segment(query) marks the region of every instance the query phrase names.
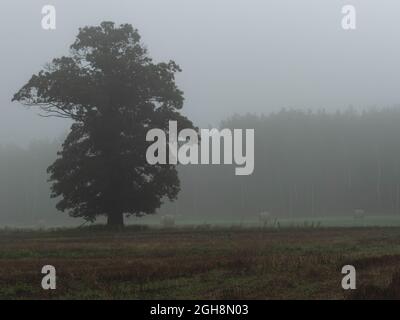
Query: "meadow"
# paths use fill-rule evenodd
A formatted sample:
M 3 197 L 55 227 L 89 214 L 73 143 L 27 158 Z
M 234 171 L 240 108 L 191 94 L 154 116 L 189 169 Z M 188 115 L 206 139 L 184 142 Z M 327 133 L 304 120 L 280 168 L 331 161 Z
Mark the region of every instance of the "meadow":
M 204 225 L 168 228 L 141 226 L 130 226 L 120 232 L 112 232 L 98 226 L 55 230 L 26 230 L 4 229 L 0 232 L 0 299 L 339 299 L 400 298 L 400 283 L 398 273 L 400 269 L 400 227 L 317 227 L 309 222 L 308 226 L 259 228 L 238 226 L 223 227 Z M 341 267 L 347 264 L 355 265 L 357 272 L 357 290 L 350 292 L 341 288 Z M 49 264 L 55 266 L 57 271 L 57 290 L 44 291 L 41 287 L 41 267 Z

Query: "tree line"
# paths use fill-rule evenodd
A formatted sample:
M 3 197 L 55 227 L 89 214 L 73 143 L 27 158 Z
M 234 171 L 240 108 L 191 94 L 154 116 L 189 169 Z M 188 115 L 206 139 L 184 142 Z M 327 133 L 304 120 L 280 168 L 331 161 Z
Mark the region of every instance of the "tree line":
M 396 108 L 379 109 L 358 112 L 351 108 L 333 113 L 322 111 L 315 112 L 294 110 L 285 110 L 269 115 L 254 115 L 234 116 L 222 122 L 221 128 L 255 128 L 255 170 L 253 175 L 248 177 L 236 177 L 231 174 L 231 168 L 224 166 L 219 167 L 181 168 L 182 182 L 179 210 L 183 212 L 212 212 L 221 214 L 250 215 L 265 211 L 281 216 L 311 216 L 351 214 L 358 209 L 364 210 L 367 214 L 400 214 L 400 110 Z
M 255 128 L 255 170 L 252 176 L 236 176 L 230 165 L 177 166 L 182 189 L 176 201 L 172 203 L 164 198 L 164 204 L 158 212 L 185 215 L 203 216 L 220 215 L 224 217 L 235 216 L 253 217 L 259 212 L 268 211 L 277 216 L 312 216 L 353 214 L 355 209 L 362 209 L 368 214 L 400 214 L 400 109 L 391 108 L 358 112 L 352 109 L 336 113 L 287 110 L 268 115 L 236 115 L 222 122 L 221 128 Z M 60 224 L 72 221 L 55 210 L 56 199 L 49 199 L 50 186 L 46 170 L 60 148 L 61 142 L 36 141 L 27 148 L 12 146 L 0 146 L 0 223 L 14 225 L 54 224 Z

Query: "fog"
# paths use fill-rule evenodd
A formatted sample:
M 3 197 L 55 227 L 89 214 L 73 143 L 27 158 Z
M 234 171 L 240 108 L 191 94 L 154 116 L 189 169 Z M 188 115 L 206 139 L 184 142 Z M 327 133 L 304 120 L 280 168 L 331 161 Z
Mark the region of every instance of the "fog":
M 41 28 L 41 9 L 48 1 L 28 0 L 3 0 L 0 4 L 1 13 L 0 30 L 2 45 L 0 100 L 2 112 L 0 119 L 0 142 L 26 145 L 32 139 L 51 139 L 64 133 L 68 127 L 67 122 L 57 119 L 45 119 L 38 117 L 35 111 L 28 111 L 16 103 L 10 102 L 12 96 L 30 77 L 53 58 L 66 54 L 80 27 L 87 25 L 95 25 L 104 20 L 133 24 L 139 31 L 152 56 L 157 61 L 174 60 L 184 69 L 177 80 L 184 91 L 186 100 L 184 112 L 200 126 L 215 125 L 233 113 L 268 113 L 284 108 L 305 108 L 334 110 L 352 105 L 361 108 L 392 105 L 400 103 L 400 91 L 398 87 L 400 46 L 398 39 L 400 3 L 394 0 L 373 1 L 369 0 L 351 1 L 357 10 L 357 31 L 344 31 L 341 27 L 341 7 L 349 1 L 335 1 L 323 2 L 316 0 L 291 1 L 285 0 L 260 1 L 214 0 L 191 1 L 183 0 L 127 0 L 105 1 L 101 0 L 69 1 L 50 1 L 57 8 L 57 31 L 46 31 Z
M 400 62 L 399 20 L 400 4 L 397 0 L 351 0 L 357 11 L 357 29 L 345 31 L 341 25 L 342 7 L 350 1 L 291 0 L 117 0 L 53 1 L 31 0 L 2 0 L 0 4 L 1 69 L 0 102 L 1 107 L 0 128 L 0 148 L 2 180 L 13 180 L 14 185 L 2 184 L 2 199 L 3 220 L 11 224 L 33 224 L 44 217 L 48 218 L 55 214 L 54 201 L 48 199 L 45 169 L 55 160 L 57 147 L 72 123 L 64 119 L 39 117 L 39 109 L 23 107 L 20 103 L 11 103 L 12 96 L 36 73 L 54 58 L 67 55 L 80 27 L 98 24 L 103 21 L 112 21 L 118 24 L 128 23 L 137 28 L 154 61 L 175 60 L 183 70 L 177 77 L 178 86 L 184 91 L 185 101 L 183 112 L 199 127 L 219 126 L 222 122 L 236 114 L 270 115 L 284 109 L 326 111 L 333 114 L 338 110 L 367 110 L 400 105 Z M 225 177 L 223 171 L 213 174 L 214 167 L 207 172 L 188 173 L 186 167 L 183 171 L 183 190 L 181 202 L 166 207 L 166 211 L 178 212 L 177 206 L 190 210 L 226 211 L 238 209 L 237 215 L 249 208 L 240 198 L 243 193 L 242 179 L 233 186 L 237 202 L 223 208 L 219 202 L 212 207 L 196 208 L 195 187 L 191 174 L 200 178 Z M 388 176 L 387 197 L 391 202 L 386 207 L 380 203 L 385 197 L 379 194 L 379 201 L 370 205 L 374 212 L 399 213 L 399 182 L 390 180 L 391 172 Z M 57 11 L 57 30 L 44 31 L 41 26 L 41 8 L 47 4 L 54 5 Z M 257 171 L 257 162 L 251 188 L 259 189 L 271 167 Z M 357 202 L 323 208 L 330 214 L 335 210 L 351 210 L 365 200 L 359 193 Z M 33 179 L 39 180 L 38 184 L 26 184 L 30 156 L 38 160 L 30 169 L 39 170 Z M 239 122 L 241 127 L 256 124 L 264 131 L 264 124 L 272 120 L 255 118 L 248 123 L 244 116 Z M 262 193 L 251 202 L 251 214 L 265 209 Z M 291 197 L 292 176 L 286 172 L 291 177 L 277 178 L 282 188 L 288 183 L 287 197 Z M 276 211 L 287 214 L 284 208 L 294 205 L 290 201 L 283 200 L 274 204 Z M 363 196 L 374 194 L 376 181 L 362 185 L 370 191 Z M 314 197 L 314 184 L 302 177 L 305 183 Z M 372 156 L 367 163 L 374 173 L 376 162 Z M 208 182 L 203 180 L 204 193 L 198 196 L 207 198 Z M 282 121 L 277 131 L 290 127 L 290 122 Z M 227 192 L 220 202 L 228 203 L 232 193 Z M 303 212 L 309 211 L 310 203 L 304 200 L 303 196 Z M 383 115 L 389 122 L 392 114 L 399 115 L 392 110 Z M 378 114 L 371 116 L 379 126 L 382 116 Z M 370 122 L 365 121 L 360 132 L 365 133 Z M 22 199 L 16 195 L 25 184 Z M 260 147 L 263 143 L 259 135 L 257 142 Z M 309 118 L 317 124 L 318 116 Z M 341 183 L 328 187 L 341 188 Z M 390 151 L 381 158 L 390 158 Z M 339 172 L 342 167 L 331 166 Z M 21 178 L 12 178 L 13 172 Z M 276 191 L 271 185 L 271 195 Z M 327 115 L 325 122 L 332 121 Z

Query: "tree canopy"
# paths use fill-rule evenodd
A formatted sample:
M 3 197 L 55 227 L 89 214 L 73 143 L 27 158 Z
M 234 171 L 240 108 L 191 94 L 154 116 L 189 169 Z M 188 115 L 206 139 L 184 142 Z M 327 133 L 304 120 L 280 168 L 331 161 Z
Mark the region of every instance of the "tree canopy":
M 14 95 L 13 100 L 28 106 L 38 106 L 43 112 L 43 116 L 53 116 L 73 119 L 73 123 L 56 161 L 48 169 L 52 183 L 52 197 L 61 198 L 56 207 L 62 211 L 68 211 L 71 216 L 84 218 L 92 222 L 99 215 L 107 216 L 109 226 L 122 226 L 124 214 L 140 216 L 154 213 L 161 205 L 164 198 L 175 200 L 181 187 L 175 165 L 149 165 L 145 158 L 147 146 L 146 133 L 153 128 L 167 130 L 169 120 L 176 120 L 181 128 L 193 128 L 192 122 L 180 113 L 184 100 L 183 93 L 175 84 L 175 74 L 181 71 L 178 65 L 173 61 L 166 63 L 154 63 L 141 41 L 138 31 L 128 24 L 117 27 L 111 22 L 104 22 L 97 26 L 85 27 L 79 30 L 76 40 L 71 46 L 70 55 L 55 59 L 31 79 Z

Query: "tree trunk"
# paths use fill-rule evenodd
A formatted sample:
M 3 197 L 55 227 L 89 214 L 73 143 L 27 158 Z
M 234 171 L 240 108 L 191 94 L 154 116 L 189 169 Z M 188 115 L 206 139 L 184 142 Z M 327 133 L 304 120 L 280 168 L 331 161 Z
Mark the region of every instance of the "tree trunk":
M 116 229 L 120 229 L 124 227 L 124 220 L 123 213 L 121 212 L 114 212 L 108 214 L 107 226 L 110 228 Z

